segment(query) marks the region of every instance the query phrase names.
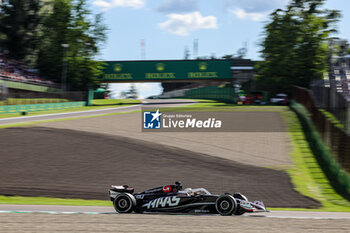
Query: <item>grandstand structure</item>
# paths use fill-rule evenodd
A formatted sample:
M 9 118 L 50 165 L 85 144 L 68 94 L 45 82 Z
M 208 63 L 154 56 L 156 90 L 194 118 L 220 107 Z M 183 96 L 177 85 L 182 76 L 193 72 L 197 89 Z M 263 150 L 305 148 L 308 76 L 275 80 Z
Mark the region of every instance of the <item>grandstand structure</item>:
M 346 55 L 341 57 L 336 57 L 335 63 L 332 70 L 333 72 L 332 79 L 332 83 L 329 85 L 333 84 L 337 91 L 338 92 L 342 93 L 346 99 L 350 100 L 350 55 Z
M 163 92 L 162 96 L 167 98 L 184 96 L 184 93 L 189 90 L 197 88 L 201 88 L 209 86 L 218 86 L 222 85 L 228 81 L 202 81 L 200 82 L 162 82 Z M 236 85 L 240 85 L 249 81 L 253 79 L 255 72 L 254 68 L 255 62 L 249 59 L 230 59 L 231 65 L 231 78 L 232 82 Z
M 0 114 L 5 113 L 18 113 L 27 114 L 27 112 L 31 112 L 62 109 L 85 106 L 86 104 L 86 92 L 63 92 L 58 85 L 49 80 L 44 79 L 40 76 L 38 71 L 27 66 L 23 63 L 15 59 L 11 58 L 8 54 L 0 53 Z
M 58 85 L 49 80 L 42 78 L 39 74 L 37 70 L 30 68 L 23 63 L 17 60 L 12 58 L 8 54 L 0 53 L 0 84 L 4 89 L 4 87 L 10 89 L 9 93 L 17 93 L 40 92 L 59 92 L 60 90 L 58 87 Z

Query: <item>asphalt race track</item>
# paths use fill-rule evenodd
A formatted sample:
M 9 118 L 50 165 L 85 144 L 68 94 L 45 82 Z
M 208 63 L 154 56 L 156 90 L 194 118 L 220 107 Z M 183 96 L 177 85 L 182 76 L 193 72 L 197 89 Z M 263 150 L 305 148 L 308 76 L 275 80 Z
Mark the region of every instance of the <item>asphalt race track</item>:
M 215 232 L 238 232 L 236 231 L 248 232 L 332 232 L 336 233 L 349 232 L 350 224 L 350 213 L 287 211 L 273 211 L 268 213 L 250 214 L 239 216 L 197 215 L 189 215 L 147 214 L 116 214 L 112 207 L 76 206 L 54 206 L 0 205 L 0 232 L 82 232 L 162 232 L 206 232 L 210 233 Z
M 0 204 L 0 214 L 19 213 L 35 213 L 58 214 L 114 214 L 118 216 L 122 216 L 116 213 L 112 205 L 110 207 L 94 206 L 66 206 L 44 205 L 6 205 Z M 244 214 L 243 216 L 252 217 L 283 218 L 310 219 L 350 219 L 350 213 L 338 212 L 323 212 L 301 211 L 272 211 L 268 212 L 264 212 L 251 214 L 249 213 Z M 196 215 L 177 214 L 153 213 L 155 214 L 148 213 L 144 213 L 150 215 L 167 215 L 172 216 L 176 215 L 197 216 L 218 216 L 220 215 L 208 214 L 194 214 Z M 239 218 L 241 216 L 231 216 L 235 218 Z M 138 214 L 139 216 L 144 214 Z
M 0 231 L 3 232 L 100 232 L 149 232 L 156 233 L 173 232 L 171 233 L 186 232 L 210 233 L 217 232 L 285 232 L 289 233 L 302 232 L 326 232 L 341 233 L 349 232 L 350 224 L 349 219 L 340 218 L 340 219 L 293 218 L 273 218 L 241 216 L 230 216 L 226 217 L 214 215 L 214 216 L 165 215 L 145 214 L 128 214 L 124 215 L 112 214 L 44 214 L 37 213 L 29 214 L 12 213 L 4 214 L 0 213 Z

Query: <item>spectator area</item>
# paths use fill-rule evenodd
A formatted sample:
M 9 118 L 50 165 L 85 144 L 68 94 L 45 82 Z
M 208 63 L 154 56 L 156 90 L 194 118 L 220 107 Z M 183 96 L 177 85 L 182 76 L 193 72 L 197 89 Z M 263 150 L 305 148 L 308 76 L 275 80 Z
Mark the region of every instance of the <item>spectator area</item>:
M 25 83 L 37 85 L 51 87 L 56 88 L 59 86 L 58 85 L 49 80 L 43 79 L 45 78 L 40 77 L 38 71 L 30 68 L 23 63 L 12 58 L 8 55 L 3 53 L 0 53 L 0 79 L 5 80 Z

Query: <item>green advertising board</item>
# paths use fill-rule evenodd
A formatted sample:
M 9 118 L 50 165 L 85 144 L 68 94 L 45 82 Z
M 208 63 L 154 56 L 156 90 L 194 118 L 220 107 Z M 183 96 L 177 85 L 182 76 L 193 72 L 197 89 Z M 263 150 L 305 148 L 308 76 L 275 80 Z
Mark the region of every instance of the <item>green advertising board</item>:
M 231 62 L 227 60 L 172 60 L 170 61 L 111 61 L 105 62 L 104 73 L 101 78 L 101 82 L 131 82 L 135 81 L 140 82 L 179 81 L 208 80 L 214 80 L 231 79 Z
M 55 103 L 37 104 L 17 105 L 12 105 L 0 106 L 0 114 L 5 113 L 29 112 L 45 111 L 54 110 L 66 109 L 71 108 L 75 108 L 85 106 L 86 103 L 83 101 L 78 101 L 80 102 L 75 102 Z

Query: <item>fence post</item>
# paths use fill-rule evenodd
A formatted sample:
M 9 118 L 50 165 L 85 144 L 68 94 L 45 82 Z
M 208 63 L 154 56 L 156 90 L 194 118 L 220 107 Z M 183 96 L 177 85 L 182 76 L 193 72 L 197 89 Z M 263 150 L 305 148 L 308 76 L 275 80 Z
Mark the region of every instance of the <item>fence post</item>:
M 86 102 L 86 106 L 90 106 L 92 105 L 92 101 L 94 98 L 94 91 L 93 89 L 89 89 L 87 95 Z
M 350 135 L 350 101 L 347 101 L 346 106 L 346 114 L 345 118 L 346 116 L 345 123 L 345 133 L 346 131 L 347 135 Z
M 334 88 L 330 88 L 330 105 L 329 107 L 331 111 L 332 113 L 333 111 L 336 107 L 336 89 Z

